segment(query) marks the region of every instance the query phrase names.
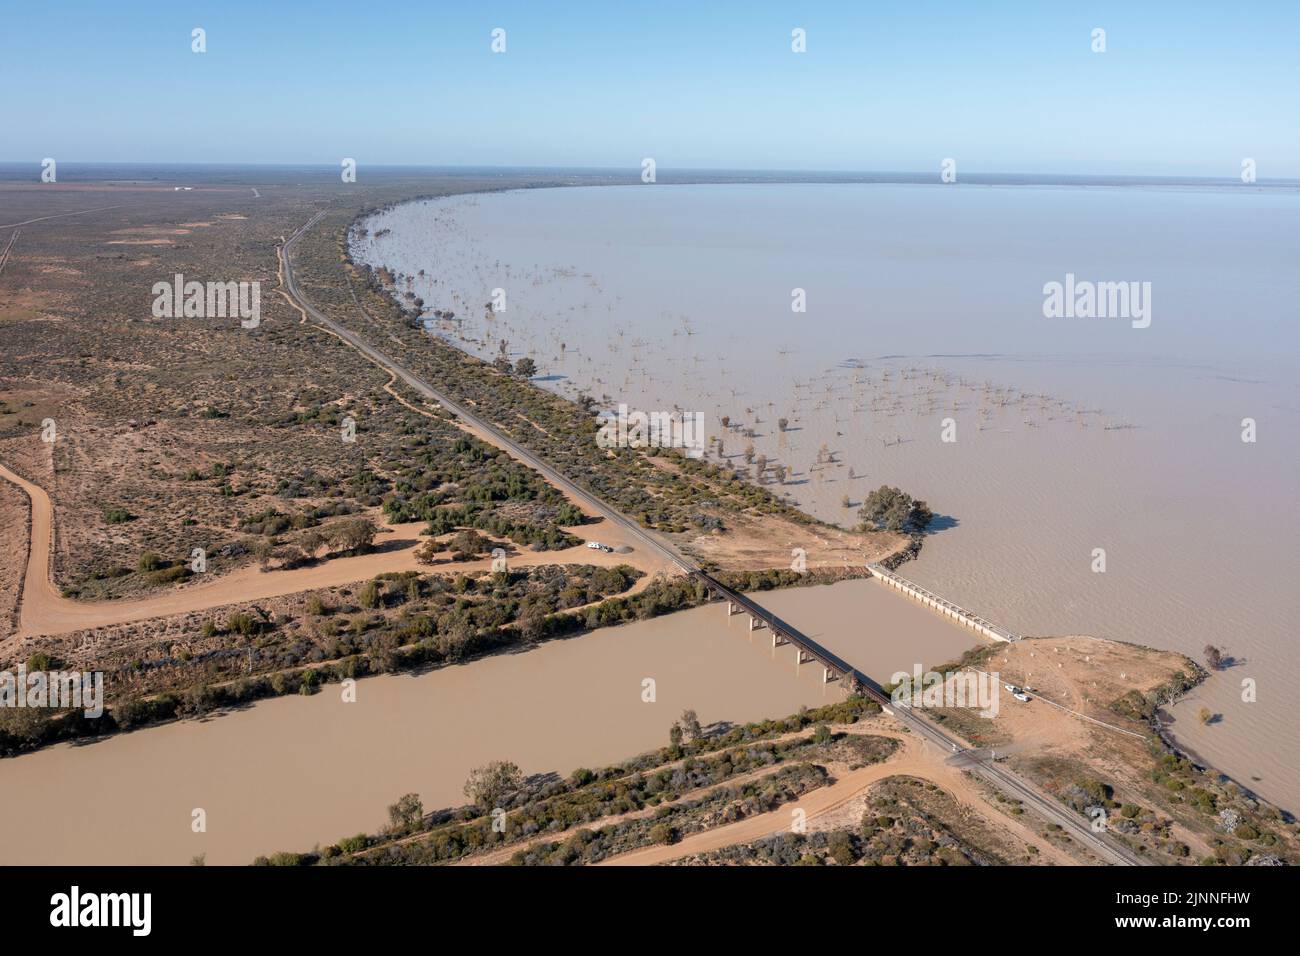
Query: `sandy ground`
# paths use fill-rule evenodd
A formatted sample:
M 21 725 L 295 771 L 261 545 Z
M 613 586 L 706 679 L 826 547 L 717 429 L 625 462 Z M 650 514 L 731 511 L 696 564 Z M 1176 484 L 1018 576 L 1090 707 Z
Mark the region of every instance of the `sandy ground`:
M 171 615 L 356 582 L 385 573 L 411 570 L 446 573 L 491 569 L 491 559 L 423 566 L 416 559 L 423 521 L 382 527 L 372 554 L 333 559 L 311 567 L 280 571 L 264 571 L 250 565 L 207 583 L 180 588 L 146 598 L 118 601 L 82 602 L 63 597 L 51 578 L 50 559 L 54 522 L 53 506 L 45 490 L 0 464 L 0 475 L 26 492 L 32 504 L 31 536 L 17 636 L 52 634 Z M 545 552 L 524 552 L 509 561 L 513 567 L 567 564 L 630 565 L 650 575 L 665 570 L 664 563 L 643 552 L 612 553 L 579 547 Z M 617 529 L 604 523 L 574 529 L 577 533 L 597 536 L 610 546 L 631 545 Z
M 883 734 L 897 738 L 902 746 L 889 760 L 853 770 L 830 766 L 837 779 L 831 784 L 807 793 L 790 806 L 688 836 L 676 844 L 643 848 L 602 861 L 599 865 L 654 865 L 743 843 L 748 843 L 789 831 L 794 809 L 804 810 L 809 831 L 857 825 L 871 786 L 890 777 L 906 775 L 935 783 L 994 828 L 1013 837 L 1016 843 L 1037 845 L 1045 858 L 1056 864 L 1071 865 L 1077 862 L 1021 823 L 994 811 L 976 787 L 955 767 L 949 764 L 945 752 L 914 736 L 897 730 Z M 865 732 L 860 724 L 844 730 Z M 880 734 L 880 728 L 871 728 L 871 733 Z
M 746 516 L 728 516 L 726 534 L 701 534 L 690 541 L 685 549 L 702 559 L 732 570 L 756 570 L 791 567 L 797 550 L 802 550 L 805 567 L 811 570 L 824 569 L 863 568 L 866 564 L 878 562 L 907 548 L 910 542 L 907 536 L 892 532 L 859 533 L 828 526 L 808 526 L 773 516 L 756 519 Z
M 611 815 L 558 831 L 549 832 L 533 839 L 510 844 L 499 849 L 460 860 L 454 865 L 463 866 L 476 866 L 499 865 L 507 862 L 517 853 L 537 845 L 552 842 L 561 842 L 573 833 L 583 829 L 595 829 L 653 816 L 661 806 L 671 806 L 681 802 L 697 800 L 723 789 L 741 786 L 769 775 L 773 772 L 773 768 L 765 767 L 760 769 L 737 775 L 722 782 L 688 791 L 678 800 L 626 813 Z M 423 833 L 395 842 L 399 844 L 419 840 Z M 679 762 L 675 762 L 658 769 L 670 769 L 677 766 Z

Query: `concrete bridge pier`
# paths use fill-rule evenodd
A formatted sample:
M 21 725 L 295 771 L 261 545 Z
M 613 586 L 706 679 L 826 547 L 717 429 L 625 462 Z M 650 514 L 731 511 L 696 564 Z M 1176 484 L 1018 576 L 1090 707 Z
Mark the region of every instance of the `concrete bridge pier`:
M 761 620 L 751 615 L 749 619 L 749 631 L 753 631 L 764 628 L 766 627 L 765 623 Z
M 729 617 L 742 612 L 741 609 L 737 608 L 733 602 L 729 601 L 727 603 L 727 616 Z
M 789 642 L 776 631 L 772 631 L 772 648 L 774 649 Z

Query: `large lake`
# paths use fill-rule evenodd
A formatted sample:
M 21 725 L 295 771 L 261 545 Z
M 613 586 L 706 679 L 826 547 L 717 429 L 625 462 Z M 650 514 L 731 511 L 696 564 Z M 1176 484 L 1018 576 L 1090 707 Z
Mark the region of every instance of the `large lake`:
M 1300 678 L 1297 533 L 1300 529 L 1300 397 L 1297 386 L 1300 192 L 1274 188 L 920 185 L 657 185 L 521 191 L 406 204 L 376 216 L 354 250 L 365 260 L 397 269 L 429 309 L 452 309 L 455 321 L 432 321 L 430 330 L 479 355 L 534 356 L 546 386 L 647 410 L 700 410 L 737 464 L 746 444 L 794 470 L 786 492 L 820 518 L 848 522 L 843 502 L 887 481 L 928 500 L 941 518 L 920 559 L 905 574 L 1019 632 L 1033 634 L 1089 633 L 1201 655 L 1210 642 L 1239 659 L 1173 711 L 1175 736 L 1190 749 L 1271 799 L 1300 810 L 1300 699 L 1289 692 Z M 1150 327 L 1121 318 L 1046 318 L 1043 285 L 1068 276 L 1096 282 L 1150 282 Z M 721 428 L 722 415 L 758 432 L 752 440 Z M 1223 716 L 1207 727 L 1195 718 L 1202 705 Z M 505 310 L 485 315 L 495 290 L 503 290 Z M 1243 701 L 1244 679 L 1257 682 L 1257 701 Z M 1246 418 L 1256 421 L 1257 441 L 1241 440 Z M 806 312 L 792 311 L 794 289 L 805 290 Z

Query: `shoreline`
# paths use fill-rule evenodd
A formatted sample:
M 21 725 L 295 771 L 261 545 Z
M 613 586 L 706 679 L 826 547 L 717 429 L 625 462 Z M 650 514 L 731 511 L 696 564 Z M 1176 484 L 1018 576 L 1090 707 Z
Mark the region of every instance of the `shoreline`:
M 1140 455 L 1134 442 L 1160 440 L 1170 454 L 1163 456 L 1181 467 L 1194 458 L 1199 467 L 1214 468 L 1201 460 L 1208 453 L 1200 439 L 1190 438 L 1182 426 L 1164 427 L 1164 397 L 1153 404 L 1150 420 L 1142 420 L 1145 431 L 1102 430 L 1101 425 L 1110 415 L 1126 421 L 1128 415 L 1161 395 L 1172 400 L 1187 377 L 1205 377 L 1204 363 L 1177 362 L 1177 370 L 1149 386 L 1133 383 L 1114 399 L 1116 407 L 1106 410 L 1098 408 L 1097 396 L 1088 394 L 1087 381 L 1095 375 L 1072 372 L 1073 377 L 1048 399 L 1049 412 L 1039 414 L 1036 395 L 1025 417 L 1033 417 L 1035 431 L 1022 430 L 1014 398 L 1005 422 L 997 411 L 988 434 L 966 439 L 973 434 L 975 405 L 981 403 L 978 394 L 973 398 L 944 393 L 940 383 L 938 407 L 946 409 L 949 398 L 961 397 L 963 408 L 971 409 L 956 416 L 963 419 L 963 450 L 970 441 L 976 477 L 959 496 L 956 487 L 943 483 L 952 478 L 951 466 L 930 461 L 941 456 L 930 453 L 925 441 L 930 420 L 924 419 L 914 427 L 908 417 L 918 410 L 905 408 L 898 419 L 882 418 L 873 408 L 871 423 L 864 428 L 892 439 L 898 427 L 910 442 L 902 451 L 880 453 L 871 437 L 871 448 L 861 449 L 862 444 L 852 433 L 863 430 L 851 416 L 854 425 L 831 424 L 831 415 L 843 422 L 847 407 L 838 403 L 848 397 L 846 381 L 856 374 L 851 369 L 825 380 L 833 411 L 813 412 L 809 429 L 808 396 L 813 403 L 824 402 L 818 382 L 792 399 L 785 397 L 784 384 L 728 400 L 715 384 L 692 389 L 679 372 L 646 363 L 662 362 L 663 354 L 652 341 L 644 353 L 639 353 L 641 369 L 651 368 L 651 382 L 643 380 L 634 361 L 631 376 L 633 392 L 650 408 L 657 396 L 667 395 L 666 408 L 675 401 L 702 408 L 715 419 L 721 412 L 745 418 L 739 407 L 750 402 L 767 419 L 776 414 L 790 414 L 805 434 L 788 439 L 797 470 L 805 470 L 819 441 L 827 440 L 836 452 L 845 447 L 843 461 L 856 467 L 860 477 L 864 459 L 869 474 L 909 488 L 919 488 L 921 496 L 946 503 L 964 526 L 952 531 L 949 547 L 925 551 L 912 578 L 961 605 L 973 607 L 1021 633 L 1087 633 L 1111 637 L 1124 643 L 1154 644 L 1194 656 L 1203 640 L 1212 640 L 1224 617 L 1236 613 L 1240 619 L 1257 623 L 1245 646 L 1232 648 L 1290 669 L 1291 661 L 1286 645 L 1264 639 L 1274 633 L 1278 604 L 1248 600 L 1242 588 L 1225 594 L 1190 589 L 1197 578 L 1202 552 L 1170 523 L 1171 515 L 1164 508 L 1150 533 L 1126 533 L 1123 529 L 1138 527 L 1132 502 L 1154 492 L 1147 482 L 1133 481 L 1134 495 L 1111 507 L 1102 495 L 1085 496 L 1077 517 L 1063 522 L 1060 545 L 1032 544 L 1043 537 L 1023 518 L 1003 522 L 991 509 L 987 514 L 977 509 L 991 473 L 982 468 L 1002 447 L 1014 454 L 1032 455 L 1034 460 L 1080 460 L 1050 468 L 1030 467 L 1023 472 L 1029 475 L 1061 482 L 1060 485 L 1019 478 L 1012 487 L 1019 487 L 1020 498 L 1028 498 L 1040 525 L 1051 512 L 1035 504 L 1049 496 L 1038 491 L 1060 486 L 1063 494 L 1076 485 L 1090 462 L 1120 464 L 1126 473 Z M 638 211 L 647 205 L 638 193 L 626 201 L 588 189 L 588 199 L 581 202 L 570 194 L 545 200 L 541 194 L 529 199 L 525 190 L 512 190 L 512 198 L 494 192 L 491 205 L 469 206 L 463 214 L 456 214 L 456 195 L 432 199 L 403 199 L 386 205 L 401 212 L 401 216 L 385 217 L 382 213 L 359 212 L 342 231 L 354 260 L 401 273 L 396 289 L 387 289 L 390 303 L 396 294 L 399 305 L 406 300 L 400 297 L 407 288 L 427 299 L 426 309 L 454 308 L 467 341 L 458 340 L 454 325 L 449 332 L 436 330 L 424 337 L 440 346 L 449 346 L 454 354 L 488 362 L 499 340 L 509 339 L 510 356 L 535 355 L 545 375 L 554 380 L 542 386 L 555 397 L 572 401 L 572 391 L 580 387 L 598 395 L 602 390 L 619 395 L 628 390 L 624 378 L 630 359 L 621 353 L 606 355 L 603 337 L 593 346 L 578 333 L 591 334 L 592 323 L 610 322 L 604 313 L 616 294 L 626 303 L 629 289 L 640 289 L 640 285 L 629 286 L 619 281 L 616 256 L 610 273 L 599 268 L 603 260 L 585 258 L 583 244 L 567 246 L 552 259 L 527 257 L 533 241 L 515 242 L 513 230 L 501 233 L 506 245 L 495 251 L 505 258 L 494 272 L 491 258 L 480 264 L 475 254 L 485 237 L 497 237 L 493 228 L 474 230 L 473 226 L 494 227 L 521 209 L 516 203 L 526 200 L 539 217 L 537 228 L 550 229 L 547 235 L 568 236 L 564 230 L 578 213 L 611 208 Z M 1272 799 L 1290 805 L 1294 763 L 1278 756 L 1290 752 L 1260 748 L 1250 742 L 1272 738 L 1260 734 L 1277 732 L 1287 708 L 1275 706 L 1237 710 L 1226 697 L 1222 684 L 1211 682 L 1211 705 L 1228 719 L 1213 730 L 1215 743 L 1204 742 L 1232 766 L 1238 779 L 1264 778 L 1259 785 Z M 481 320 L 475 297 L 478 281 L 518 287 L 531 281 L 534 284 L 551 273 L 552 268 L 575 269 L 581 278 L 589 270 L 608 287 L 594 295 L 585 292 L 586 285 L 596 281 L 559 279 L 541 296 L 531 291 L 525 301 L 522 290 L 511 300 L 511 313 L 498 317 L 497 323 Z M 1153 586 L 1162 593 L 1157 601 L 1134 600 L 1134 575 L 1077 575 L 1077 563 L 1067 559 L 1076 552 L 1085 554 L 1100 533 L 1109 550 L 1126 554 L 1129 568 L 1141 567 L 1162 569 L 1158 578 L 1140 577 L 1148 591 Z M 834 507 L 842 488 L 853 494 L 855 485 L 828 483 L 821 487 L 815 470 L 811 474 L 799 474 L 809 480 L 793 491 L 803 511 L 816 514 L 821 520 L 839 520 L 840 514 Z M 1029 393 L 1044 386 L 1037 380 L 1054 375 L 1052 367 L 1023 371 L 1011 361 L 1012 368 L 1001 371 L 1008 363 L 1000 363 L 997 369 L 973 368 L 964 362 L 952 366 L 953 375 L 972 376 L 976 381 L 987 373 L 1002 383 L 1018 382 L 1023 393 L 1027 384 L 1020 376 L 1029 376 Z M 410 253 L 419 247 L 437 252 L 448 264 L 439 267 L 437 285 L 431 287 L 416 278 L 413 287 L 404 284 L 415 269 L 410 265 Z M 694 349 L 709 362 L 713 356 L 714 339 L 723 341 L 730 325 L 713 337 L 698 321 L 693 324 L 703 333 L 698 339 L 672 339 L 671 345 L 677 351 Z M 1011 564 L 1014 574 L 998 576 L 981 557 L 981 549 L 999 553 L 1029 551 L 1035 562 Z M 1075 423 L 1073 410 L 1047 424 L 1053 398 L 1064 398 L 1088 410 L 1086 423 Z M 368 226 L 371 229 L 390 227 L 393 234 L 376 246 L 353 247 L 352 238 Z M 816 353 L 794 369 L 796 384 L 807 379 L 805 366 L 841 355 L 844 349 Z M 1177 558 L 1163 566 L 1151 557 L 1168 544 L 1157 546 L 1160 541 L 1184 542 L 1186 547 L 1178 547 Z M 761 374 L 748 364 L 751 358 L 717 347 L 730 365 L 747 369 L 747 377 Z M 784 462 L 788 454 L 783 450 L 775 451 L 777 435 L 754 441 L 766 455 L 779 455 Z M 1186 621 L 1188 606 L 1203 606 L 1211 612 L 1199 627 L 1196 620 Z M 1172 197 L 1160 200 L 1161 208 L 1195 210 L 1202 206 L 1186 206 L 1189 201 Z M 1190 736 L 1189 750 L 1196 750 L 1195 742 L 1212 732 L 1188 727 L 1177 737 Z M 631 337 L 641 325 L 639 313 L 629 313 L 617 325 L 632 326 Z M 552 357 L 554 342 L 566 340 L 571 344 L 569 357 L 562 350 Z M 728 451 L 734 456 L 745 440 L 728 436 Z M 1196 535 L 1200 538 L 1219 533 L 1218 521 Z M 893 354 L 892 343 L 881 342 L 873 353 Z M 560 203 L 576 202 L 575 212 L 562 213 Z M 554 330 L 542 320 L 553 311 L 557 321 Z M 827 469 L 825 478 L 842 479 L 844 472 Z M 1201 605 L 1189 604 L 1188 594 L 1202 594 Z M 1077 450 L 1063 457 L 1056 455 L 1064 445 Z M 666 343 L 671 319 L 657 338 Z M 775 398 L 777 411 L 758 408 Z M 412 208 L 422 201 L 435 204 L 422 211 Z M 557 310 L 579 308 L 579 318 Z M 900 386 L 896 372 L 894 393 L 912 390 Z M 1194 709 L 1181 717 L 1190 723 L 1195 719 Z M 1015 438 L 1002 438 L 1000 432 L 1018 432 Z M 922 376 L 922 384 L 914 387 L 925 390 L 930 382 Z M 830 437 L 842 429 L 850 438 Z M 955 500 L 950 501 L 942 490 L 948 487 Z M 742 389 L 747 386 L 731 378 L 730 383 Z M 617 236 L 600 234 L 592 242 Z M 1034 567 L 1045 572 L 1041 578 L 1035 577 Z M 1178 597 L 1184 602 L 1176 607 L 1169 607 Z M 725 206 L 740 200 L 717 200 Z M 901 471 L 890 468 L 890 463 L 899 462 Z M 948 354 L 940 356 L 935 361 L 944 364 Z M 665 220 L 680 226 L 679 217 Z M 652 314 L 656 303 L 642 311 Z M 855 405 L 865 404 L 854 393 Z M 792 410 L 788 402 L 803 402 Z M 540 214 L 555 209 L 554 217 Z M 689 307 L 676 309 L 694 314 Z M 829 386 L 837 386 L 833 397 Z

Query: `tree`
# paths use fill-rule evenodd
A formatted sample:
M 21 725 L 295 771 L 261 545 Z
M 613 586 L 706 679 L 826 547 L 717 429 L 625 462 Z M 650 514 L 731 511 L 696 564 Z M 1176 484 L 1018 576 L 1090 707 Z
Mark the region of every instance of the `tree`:
M 778 418 L 778 427 L 781 432 L 785 432 L 788 427 L 788 419 L 784 417 Z
M 720 417 L 720 422 L 723 428 L 728 428 L 730 424 L 730 419 L 728 415 L 724 415 Z
M 462 560 L 469 560 L 487 552 L 492 543 L 476 530 L 463 530 L 455 535 L 449 543 L 450 549 Z
M 1204 649 L 1204 653 L 1207 663 L 1211 670 L 1221 670 L 1224 666 L 1224 658 L 1221 650 L 1212 644 L 1207 644 Z
M 765 474 L 768 462 L 767 457 L 761 454 L 757 456 L 756 464 L 757 474 L 758 478 L 761 482 Z
M 486 765 L 472 770 L 464 786 L 463 794 L 482 808 L 490 810 L 498 806 L 502 798 L 516 791 L 522 786 L 523 780 L 522 773 L 516 764 L 506 761 L 494 761 Z
M 328 540 L 325 534 L 318 529 L 310 529 L 299 539 L 299 546 L 307 559 L 314 559 L 318 551 L 327 545 Z
M 679 722 L 674 722 L 670 728 L 670 746 L 674 748 L 680 747 L 683 739 L 683 730 Z
M 546 612 L 542 609 L 535 606 L 526 609 L 520 616 L 518 620 L 518 625 L 521 636 L 525 642 L 533 643 L 539 640 L 544 636 L 546 628 Z
M 744 452 L 744 459 L 747 464 L 752 464 L 755 457 L 755 449 L 752 443 L 746 445 Z
M 696 713 L 693 709 L 687 709 L 683 711 L 680 720 L 680 725 L 683 730 L 687 740 L 692 741 L 699 740 L 702 736 L 702 729 Z
M 773 469 L 778 482 L 783 485 L 785 483 L 787 475 L 787 469 L 785 465 L 778 465 Z
M 512 372 L 512 363 L 504 355 L 500 355 L 493 361 L 493 366 L 499 371 L 507 375 Z
M 515 363 L 514 369 L 514 373 L 522 378 L 528 379 L 536 375 L 538 370 L 535 361 L 530 357 L 523 357 Z
M 336 523 L 327 528 L 330 544 L 340 551 L 352 551 L 365 554 L 373 548 L 373 539 L 378 530 L 373 521 L 365 517 L 352 517 Z
M 423 819 L 423 805 L 417 793 L 408 793 L 403 796 L 395 803 L 387 808 L 391 826 L 394 831 L 408 832 L 416 828 Z
M 882 528 L 893 531 L 923 532 L 934 516 L 925 501 L 916 501 L 909 495 L 895 487 L 883 485 L 868 494 L 859 513 L 862 531 Z
M 477 636 L 474 626 L 467 621 L 462 620 L 452 624 L 445 633 L 440 633 L 437 642 L 437 648 L 440 654 L 447 660 L 456 661 L 461 660 L 471 648 Z

